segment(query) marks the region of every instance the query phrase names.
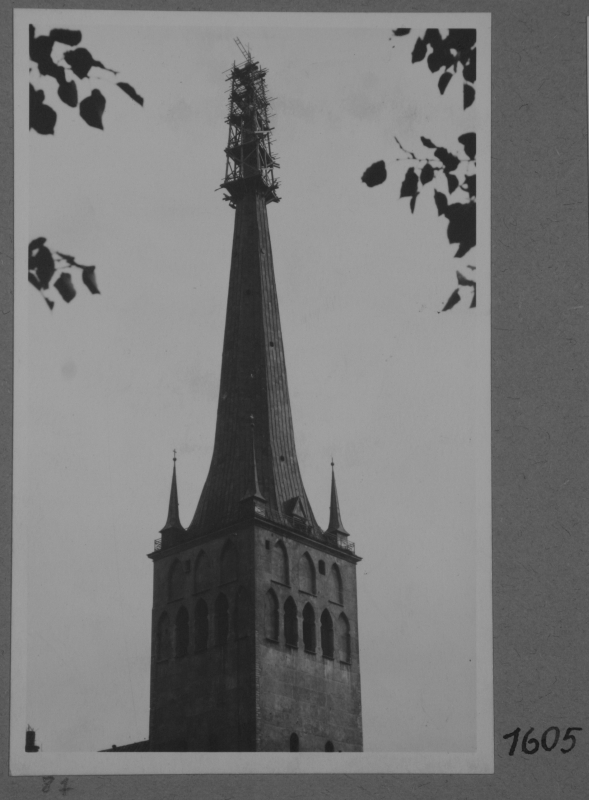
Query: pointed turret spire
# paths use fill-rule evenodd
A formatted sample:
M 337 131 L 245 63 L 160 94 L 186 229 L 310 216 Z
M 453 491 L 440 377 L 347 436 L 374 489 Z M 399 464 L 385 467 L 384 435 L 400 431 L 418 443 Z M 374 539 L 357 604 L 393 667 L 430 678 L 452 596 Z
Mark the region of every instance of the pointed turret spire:
M 330 516 L 328 528 L 326 533 L 334 533 L 346 536 L 349 535 L 343 525 L 341 518 L 335 477 L 334 468 L 334 462 L 332 457 L 331 465 L 332 469 L 331 496 L 330 505 Z
M 183 533 L 184 529 L 181 524 L 179 516 L 179 508 L 177 487 L 176 474 L 176 450 L 174 450 L 173 465 L 173 474 L 170 495 L 168 515 L 166 523 L 160 532 L 164 533 L 168 531 L 179 531 Z

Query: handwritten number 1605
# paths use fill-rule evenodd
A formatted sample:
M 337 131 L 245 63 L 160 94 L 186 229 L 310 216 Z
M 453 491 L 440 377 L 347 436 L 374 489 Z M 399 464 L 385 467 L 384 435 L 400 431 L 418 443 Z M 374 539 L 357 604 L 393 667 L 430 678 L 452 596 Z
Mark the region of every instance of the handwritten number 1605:
M 534 754 L 538 752 L 541 746 L 545 751 L 549 752 L 555 749 L 560 739 L 560 729 L 555 726 L 551 726 L 542 733 L 540 743 L 537 738 L 530 737 L 535 728 L 530 728 L 524 735 L 521 744 L 522 752 L 528 755 Z M 568 727 L 563 737 L 562 742 L 570 742 L 570 746 L 562 748 L 561 746 L 560 751 L 565 754 L 571 751 L 576 746 L 576 738 L 571 731 L 582 731 L 581 727 Z M 518 728 L 502 737 L 506 739 L 514 738 L 509 752 L 509 756 L 513 756 L 516 750 L 522 728 Z

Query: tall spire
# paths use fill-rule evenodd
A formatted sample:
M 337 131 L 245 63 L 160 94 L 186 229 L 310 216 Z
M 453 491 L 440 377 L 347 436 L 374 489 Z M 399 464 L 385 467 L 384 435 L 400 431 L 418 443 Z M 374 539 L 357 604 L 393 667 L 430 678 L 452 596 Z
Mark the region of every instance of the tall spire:
M 168 515 L 166 523 L 160 532 L 163 533 L 170 531 L 176 531 L 183 532 L 184 528 L 181 524 L 179 516 L 179 508 L 177 487 L 176 474 L 176 450 L 174 450 L 173 465 L 173 473 L 172 480 L 169 503 Z
M 231 83 L 228 118 L 229 134 L 226 175 L 222 186 L 228 193 L 225 198 L 236 209 L 215 439 L 211 466 L 193 519 L 188 529 L 191 535 L 200 535 L 223 527 L 239 518 L 243 511 L 240 501 L 251 488 L 252 447 L 257 476 L 257 490 L 266 499 L 266 514 L 288 525 L 291 518 L 289 511 L 294 498 L 300 498 L 298 524 L 320 535 L 321 531 L 315 520 L 302 482 L 296 453 L 268 222 L 267 203 L 278 201 L 273 170 L 278 166 L 272 155 L 264 70 L 246 50 L 246 61 L 232 68 L 228 79 Z M 255 420 L 255 440 L 252 445 L 248 423 L 253 416 Z
M 331 462 L 332 472 L 330 508 L 330 515 L 329 524 L 326 533 L 334 533 L 347 536 L 349 535 L 343 525 L 341 518 L 335 476 L 333 458 Z

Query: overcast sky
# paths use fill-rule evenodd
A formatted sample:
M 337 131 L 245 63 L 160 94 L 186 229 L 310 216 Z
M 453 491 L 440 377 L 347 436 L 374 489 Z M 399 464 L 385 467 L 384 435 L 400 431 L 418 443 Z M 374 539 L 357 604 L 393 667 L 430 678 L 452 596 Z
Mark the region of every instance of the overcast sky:
M 29 135 L 29 239 L 45 235 L 49 246 L 95 266 L 100 295 L 93 296 L 78 282 L 78 295 L 68 306 L 59 298 L 52 312 L 32 286 L 22 288 L 20 351 L 28 373 L 27 393 L 16 398 L 27 428 L 17 432 L 17 448 L 26 454 L 26 478 L 15 491 L 25 497 L 26 512 L 14 534 L 27 539 L 27 624 L 26 721 L 36 728 L 43 751 L 91 751 L 148 737 L 152 565 L 146 556 L 166 519 L 173 451 L 176 447 L 181 519 L 186 526 L 194 513 L 212 453 L 234 214 L 216 190 L 225 175 L 227 70 L 241 56 L 233 40 L 238 35 L 268 70 L 267 83 L 273 106 L 281 201 L 268 209 L 298 455 L 307 493 L 320 525 L 328 524 L 331 460 L 334 456 L 343 521 L 363 560 L 357 566 L 364 747 L 373 751 L 467 751 L 475 749 L 475 582 L 477 374 L 483 357 L 479 342 L 481 312 L 461 303 L 450 312 L 438 313 L 456 284 L 457 261 L 429 192 L 420 194 L 414 216 L 398 191 L 407 165 L 393 138 L 414 150 L 422 134 L 454 150 L 458 134 L 477 129 L 477 104 L 463 112 L 461 81 L 452 81 L 443 97 L 425 63 L 411 65 L 412 36 L 390 40 L 393 24 L 368 27 L 284 26 L 279 18 L 263 27 L 241 20 L 205 27 L 191 25 L 97 24 L 97 18 L 28 11 L 40 35 L 57 26 L 82 29 L 82 45 L 146 99 L 143 109 L 117 88 L 110 73 L 97 70 L 93 84 L 107 97 L 103 131 L 91 128 L 57 99 L 50 78 L 31 77 L 59 114 L 54 136 Z M 384 158 L 389 178 L 371 190 L 359 180 L 366 167 Z M 481 264 L 474 249 L 465 263 Z

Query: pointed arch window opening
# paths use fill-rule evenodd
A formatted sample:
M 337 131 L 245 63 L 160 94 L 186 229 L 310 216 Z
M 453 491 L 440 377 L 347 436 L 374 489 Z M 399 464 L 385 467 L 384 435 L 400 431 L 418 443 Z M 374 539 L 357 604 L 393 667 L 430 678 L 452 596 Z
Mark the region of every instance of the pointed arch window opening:
M 175 658 L 182 658 L 188 655 L 189 637 L 189 618 L 187 610 L 184 606 L 181 606 L 176 615 L 175 628 Z
M 340 570 L 337 564 L 333 563 L 329 572 L 328 587 L 328 596 L 329 602 L 344 606 L 344 602 L 343 583 Z
M 290 587 L 289 568 L 289 562 L 287 549 L 282 540 L 277 540 L 272 548 L 272 582 L 277 583 L 283 586 Z
M 350 624 L 346 615 L 343 612 L 339 615 L 337 627 L 339 658 L 341 663 L 346 664 L 351 664 L 351 641 Z
M 218 595 L 215 605 L 215 645 L 222 646 L 226 645 L 229 635 L 229 603 L 226 595 L 222 593 Z
M 316 654 L 316 633 L 315 612 L 311 604 L 307 603 L 303 610 L 303 640 L 305 652 Z
M 296 604 L 292 597 L 289 595 L 284 604 L 284 631 L 285 643 L 287 647 L 298 648 L 298 614 Z
M 326 608 L 322 613 L 320 618 L 321 630 L 321 646 L 323 658 L 334 659 L 334 629 L 333 620 L 329 612 Z
M 267 640 L 275 643 L 279 643 L 279 605 L 277 597 L 274 591 L 271 589 L 266 593 L 265 600 L 265 635 Z
M 170 568 L 168 576 L 168 601 L 170 602 L 181 599 L 183 598 L 186 586 L 186 573 L 185 573 L 181 563 L 178 559 L 175 559 Z
M 195 651 L 200 652 L 208 649 L 209 633 L 209 612 L 207 603 L 202 597 L 196 602 L 195 613 Z
M 195 562 L 194 570 L 193 587 L 194 594 L 198 594 L 206 591 L 211 588 L 211 574 L 210 559 L 207 553 L 202 549 Z
M 306 551 L 301 557 L 299 561 L 299 591 L 315 596 L 316 594 L 316 577 L 314 564 L 311 558 Z

